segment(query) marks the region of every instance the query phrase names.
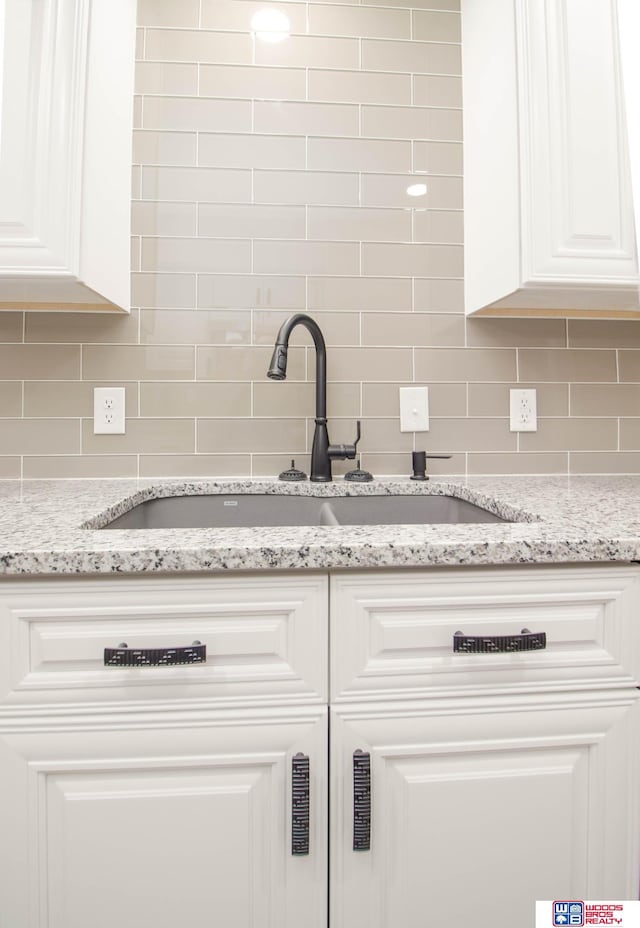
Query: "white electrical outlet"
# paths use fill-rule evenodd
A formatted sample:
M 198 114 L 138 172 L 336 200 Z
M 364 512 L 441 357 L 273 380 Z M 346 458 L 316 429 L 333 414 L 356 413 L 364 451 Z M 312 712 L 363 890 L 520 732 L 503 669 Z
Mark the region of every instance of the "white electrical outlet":
M 537 431 L 537 414 L 536 389 L 523 390 L 517 389 L 510 389 L 510 430 L 518 432 L 528 432 Z
M 400 432 L 406 432 L 429 431 L 429 420 L 428 387 L 415 387 L 413 388 L 400 388 Z
M 125 388 L 119 387 L 106 387 L 104 388 L 94 388 L 94 434 L 125 434 Z

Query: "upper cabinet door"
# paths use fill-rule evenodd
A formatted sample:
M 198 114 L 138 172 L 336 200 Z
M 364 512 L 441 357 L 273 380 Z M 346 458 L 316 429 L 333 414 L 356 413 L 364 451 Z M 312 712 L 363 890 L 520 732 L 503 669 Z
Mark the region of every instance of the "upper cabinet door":
M 131 149 L 136 0 L 0 0 L 0 309 L 130 310 L 130 219 Z
M 565 315 L 640 315 L 638 268 L 616 1 L 612 0 L 462 0 L 465 162 L 466 313 Z

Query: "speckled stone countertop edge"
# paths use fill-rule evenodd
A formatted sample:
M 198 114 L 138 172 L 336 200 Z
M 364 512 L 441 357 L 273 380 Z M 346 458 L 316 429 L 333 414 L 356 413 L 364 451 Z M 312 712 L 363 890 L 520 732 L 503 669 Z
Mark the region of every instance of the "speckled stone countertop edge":
M 640 476 L 603 477 L 448 477 L 423 484 L 400 478 L 386 478 L 355 486 L 337 481 L 331 484 L 285 484 L 272 480 L 121 480 L 0 481 L 0 573 L 6 577 L 60 575 L 175 574 L 261 570 L 338 569 L 622 562 L 640 561 Z M 371 495 L 452 495 L 478 505 L 512 522 L 465 524 L 393 525 L 254 528 L 119 530 L 102 531 L 99 527 L 148 498 L 209 493 L 255 493 L 328 497 Z

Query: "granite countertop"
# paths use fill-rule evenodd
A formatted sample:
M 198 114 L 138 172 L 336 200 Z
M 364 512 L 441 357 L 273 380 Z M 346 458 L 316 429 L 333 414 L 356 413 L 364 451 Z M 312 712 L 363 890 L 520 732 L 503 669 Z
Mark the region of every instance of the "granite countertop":
M 404 479 L 379 479 L 370 484 L 348 485 L 339 480 L 330 485 L 280 483 L 274 480 L 212 481 L 152 481 L 112 480 L 0 481 L 0 572 L 6 575 L 86 574 L 305 568 L 351 568 L 589 562 L 629 562 L 640 558 L 640 477 L 528 477 L 433 478 L 424 485 Z M 162 496 L 225 492 L 314 495 L 319 496 L 419 493 L 454 495 L 476 503 L 515 522 L 468 524 L 125 530 L 100 531 L 99 526 L 142 500 Z

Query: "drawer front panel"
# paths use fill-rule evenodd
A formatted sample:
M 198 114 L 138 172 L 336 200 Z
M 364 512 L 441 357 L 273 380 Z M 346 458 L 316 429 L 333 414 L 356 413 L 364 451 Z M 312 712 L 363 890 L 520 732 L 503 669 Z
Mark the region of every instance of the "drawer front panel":
M 397 694 L 419 696 L 439 695 L 472 688 L 480 692 L 506 688 L 513 691 L 534 688 L 582 688 L 586 686 L 635 685 L 640 675 L 640 620 L 638 571 L 632 567 L 540 568 L 523 569 L 384 572 L 334 575 L 331 582 L 332 699 L 337 700 Z M 453 653 L 455 633 L 491 639 L 484 653 Z M 546 634 L 546 646 L 540 650 L 517 650 L 513 641 L 525 631 Z M 501 654 L 496 638 L 506 638 L 513 649 Z
M 6 584 L 0 589 L 0 702 L 7 704 L 55 702 L 74 703 L 185 698 L 240 702 L 255 699 L 321 701 L 326 698 L 327 660 L 327 579 L 320 575 L 286 575 L 269 577 L 233 576 L 203 580 L 198 578 L 144 580 L 136 579 L 53 581 Z M 120 667 L 104 665 L 104 649 L 126 644 L 129 649 L 170 649 L 188 647 L 197 641 L 206 646 L 207 662 L 169 666 Z

